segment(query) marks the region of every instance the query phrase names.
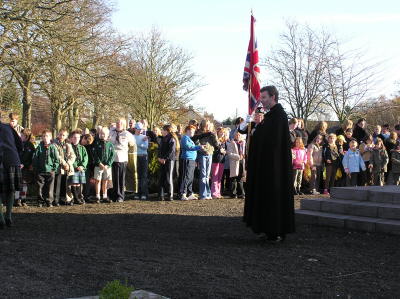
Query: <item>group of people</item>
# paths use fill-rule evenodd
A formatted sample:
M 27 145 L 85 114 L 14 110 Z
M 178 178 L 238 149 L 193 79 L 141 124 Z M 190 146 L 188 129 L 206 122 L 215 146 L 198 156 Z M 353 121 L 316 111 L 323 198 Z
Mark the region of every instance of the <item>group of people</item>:
M 304 128 L 304 123 L 302 119 L 294 118 L 288 121 L 292 145 L 293 178 L 295 193 L 302 194 L 302 182 L 305 177 L 309 183 L 309 189 L 312 194 L 329 194 L 331 187 L 359 186 L 374 185 L 381 186 L 385 184 L 398 186 L 400 174 L 400 124 L 395 125 L 392 130 L 388 124 L 375 126 L 373 132 L 369 133 L 366 128 L 366 120 L 361 117 L 354 126 L 351 120 L 344 121 L 341 127 L 328 129 L 328 124 L 323 121 L 318 123 L 310 134 Z
M 0 204 L 7 203 L 5 218 L 0 212 L 0 228 L 11 225 L 11 210 L 15 199 L 16 205 L 25 205 L 28 185 L 37 185 L 38 205 L 57 206 L 61 204 L 83 204 L 87 202 L 124 202 L 126 189 L 133 191 L 135 199 L 147 200 L 149 195 L 149 146 L 154 144 L 157 148 L 159 199 L 164 201 L 220 198 L 224 195 L 245 198 L 244 221 L 255 232 L 265 234 L 269 240 L 283 241 L 286 234 L 295 231 L 293 195 L 305 192 L 328 194 L 332 186 L 342 186 L 398 184 L 400 173 L 400 125 L 396 125 L 392 131 L 388 125 L 375 127 L 371 135 L 366 129 L 366 119 L 361 119 L 353 126 L 352 121 L 346 120 L 340 128 L 329 128 L 326 122 L 319 122 L 311 134 L 305 129 L 303 120 L 294 118 L 289 120 L 282 106 L 278 103 L 279 93 L 273 85 L 261 88 L 261 101 L 263 106 L 256 109 L 253 117 L 237 118 L 233 127 L 218 127 L 215 131 L 213 123 L 205 119 L 199 122 L 192 120 L 185 126 L 166 125 L 149 130 L 146 120 L 126 122 L 126 118 L 119 118 L 116 123 L 86 131 L 61 129 L 55 137 L 50 130 L 43 130 L 38 146 L 30 130 L 18 126 L 18 115 L 11 113 L 9 123 L 0 123 Z M 132 174 L 127 180 L 127 172 Z

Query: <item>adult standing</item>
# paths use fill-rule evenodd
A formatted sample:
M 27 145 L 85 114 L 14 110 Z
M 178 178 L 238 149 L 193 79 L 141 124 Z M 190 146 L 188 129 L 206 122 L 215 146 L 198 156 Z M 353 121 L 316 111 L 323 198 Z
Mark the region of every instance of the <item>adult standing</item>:
M 114 161 L 112 165 L 113 197 L 114 201 L 119 202 L 123 202 L 125 198 L 125 194 L 124 190 L 125 186 L 125 180 L 128 161 L 128 156 L 129 146 L 136 147 L 136 144 L 134 136 L 126 130 L 126 120 L 123 118 L 119 118 L 117 122 L 115 128 L 110 131 L 110 141 L 113 143 L 115 151 L 115 157 Z
M 20 191 L 22 186 L 21 162 L 20 161 L 19 154 L 22 150 L 22 142 L 16 131 L 10 126 L 0 122 L 0 229 L 2 229 L 6 226 L 12 226 L 12 209 L 15 195 L 15 191 Z M 3 215 L 3 203 L 7 203 L 5 217 Z
M 305 128 L 304 120 L 301 118 L 297 118 L 298 124 L 297 123 L 297 127 L 295 130 L 297 137 L 301 137 L 303 142 L 304 146 L 307 146 L 308 138 L 309 134 L 307 130 Z
M 323 144 L 327 143 L 327 130 L 328 126 L 327 122 L 323 121 L 319 121 L 321 122 L 318 122 L 313 131 L 309 134 L 307 143 L 309 144 L 314 140 L 317 135 L 321 135 L 323 138 Z
M 364 141 L 368 134 L 366 130 L 366 119 L 364 118 L 360 118 L 357 122 L 354 128 L 352 137 L 356 139 L 359 145 L 360 144 Z
M 279 242 L 283 241 L 287 233 L 295 232 L 294 211 L 292 162 L 291 145 L 287 117 L 283 108 L 278 102 L 279 94 L 275 86 L 266 86 L 261 89 L 261 101 L 265 108 L 270 110 L 265 116 L 263 121 L 257 127 L 251 139 L 250 144 L 248 162 L 246 186 L 246 195 L 243 221 L 256 233 L 265 233 L 269 241 Z

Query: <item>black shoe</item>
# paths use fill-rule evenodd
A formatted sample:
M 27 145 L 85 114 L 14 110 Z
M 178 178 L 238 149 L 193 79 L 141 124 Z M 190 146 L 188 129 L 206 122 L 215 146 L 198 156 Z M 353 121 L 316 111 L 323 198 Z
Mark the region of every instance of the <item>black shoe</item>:
M 57 201 L 57 203 L 54 203 L 53 206 L 58 207 L 60 207 L 60 205 Z
M 12 221 L 9 219 L 5 219 L 5 223 L 7 227 L 12 227 Z
M 241 195 L 240 198 L 245 199 L 245 195 Z
M 236 199 L 239 197 L 236 195 L 231 195 L 231 198 Z
M 17 199 L 17 200 L 15 204 L 16 207 L 22 207 L 22 200 L 21 199 Z
M 299 195 L 299 194 L 297 190 L 295 190 L 294 193 L 294 195 Z

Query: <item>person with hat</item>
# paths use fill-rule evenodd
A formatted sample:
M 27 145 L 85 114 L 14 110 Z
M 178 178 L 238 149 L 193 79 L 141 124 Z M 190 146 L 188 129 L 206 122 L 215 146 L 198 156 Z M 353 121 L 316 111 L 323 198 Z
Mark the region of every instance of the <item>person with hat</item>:
M 0 229 L 4 229 L 5 226 L 10 227 L 12 226 L 12 209 L 14 201 L 15 191 L 20 191 L 22 186 L 21 162 L 20 159 L 19 154 L 22 150 L 22 142 L 16 131 L 10 126 L 0 122 Z M 7 203 L 5 217 L 3 215 L 3 203 Z
M 138 186 L 138 192 L 134 198 L 137 199 L 146 200 L 148 195 L 148 152 L 147 152 L 149 144 L 149 138 L 145 135 L 146 133 L 144 124 L 138 121 L 135 125 L 135 132 L 134 136 L 136 141 L 137 149 L 137 164 Z

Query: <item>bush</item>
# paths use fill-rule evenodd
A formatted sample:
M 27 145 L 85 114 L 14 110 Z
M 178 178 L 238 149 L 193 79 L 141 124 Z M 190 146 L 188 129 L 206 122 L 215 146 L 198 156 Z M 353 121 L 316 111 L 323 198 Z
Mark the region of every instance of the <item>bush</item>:
M 127 285 L 127 283 L 123 284 L 118 280 L 114 280 L 114 281 L 107 283 L 105 287 L 101 290 L 99 295 L 100 299 L 129 299 L 131 293 L 133 292 L 134 288 Z

